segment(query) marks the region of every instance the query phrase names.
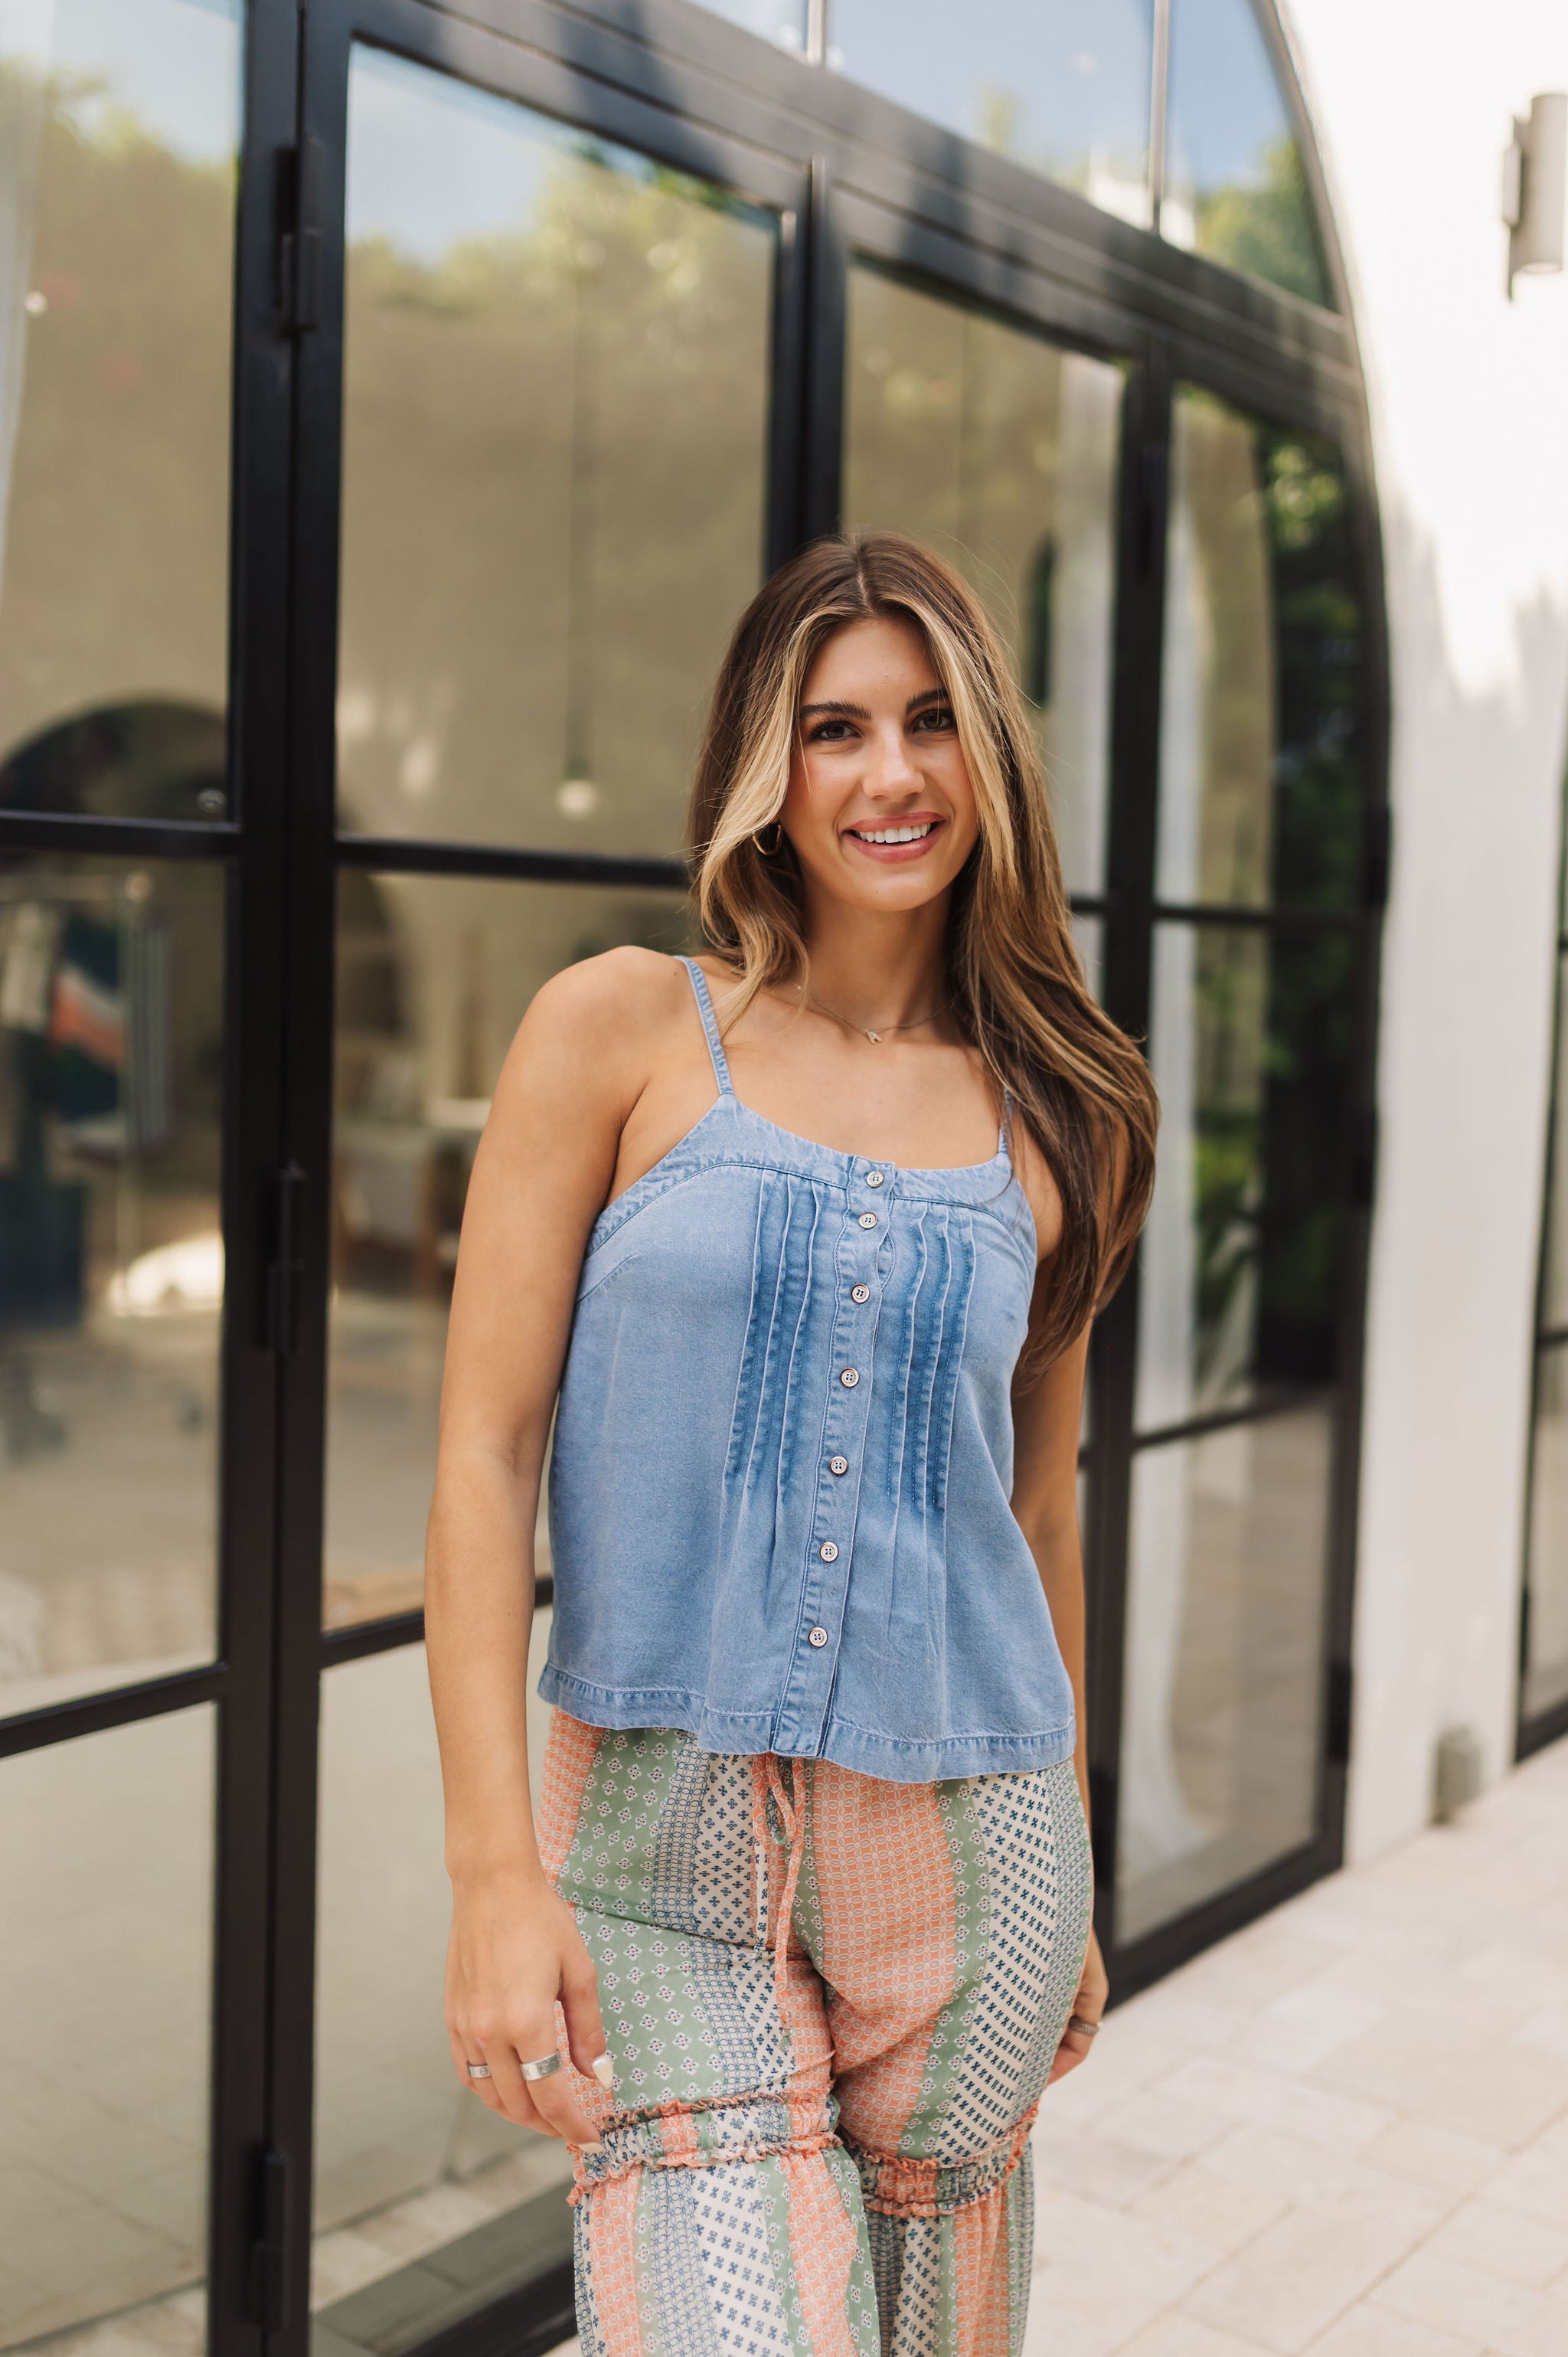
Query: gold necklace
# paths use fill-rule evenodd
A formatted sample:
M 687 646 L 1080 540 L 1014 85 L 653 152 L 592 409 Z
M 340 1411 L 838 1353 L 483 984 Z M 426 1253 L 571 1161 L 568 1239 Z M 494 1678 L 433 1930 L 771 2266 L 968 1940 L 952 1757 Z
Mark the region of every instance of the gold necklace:
M 947 1002 L 940 1003 L 937 1008 L 923 1016 L 902 1023 L 885 1025 L 878 1030 L 862 1025 L 830 1008 L 797 985 L 808 1006 L 865 1038 L 872 1044 L 881 1044 L 885 1035 L 920 1027 L 934 1021 L 947 1008 Z

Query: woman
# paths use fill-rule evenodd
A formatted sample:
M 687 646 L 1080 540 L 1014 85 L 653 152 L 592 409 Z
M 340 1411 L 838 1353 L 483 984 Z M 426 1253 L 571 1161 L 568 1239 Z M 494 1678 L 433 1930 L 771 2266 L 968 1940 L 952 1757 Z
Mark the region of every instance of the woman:
M 914 543 L 882 534 L 812 546 L 768 582 L 741 622 L 719 678 L 693 802 L 698 904 L 710 953 L 688 962 L 627 948 L 569 968 L 536 996 L 510 1053 L 475 1168 L 455 1291 L 429 1548 L 427 1620 L 456 1899 L 446 2007 L 456 2070 L 490 2107 L 575 2146 L 579 2315 L 593 2357 L 746 2350 L 1002 2357 L 1021 2337 L 1031 2237 L 1027 2131 L 1043 2088 L 1089 2053 L 1107 1990 L 1090 1925 L 1076 1458 L 1089 1323 L 1131 1254 L 1151 1186 L 1155 1104 L 1142 1059 L 1085 993 L 1026 716 L 994 635 L 962 581 Z M 524 1707 L 537 1496 L 553 1415 L 553 1625 L 541 1694 L 556 1706 L 534 1838 Z

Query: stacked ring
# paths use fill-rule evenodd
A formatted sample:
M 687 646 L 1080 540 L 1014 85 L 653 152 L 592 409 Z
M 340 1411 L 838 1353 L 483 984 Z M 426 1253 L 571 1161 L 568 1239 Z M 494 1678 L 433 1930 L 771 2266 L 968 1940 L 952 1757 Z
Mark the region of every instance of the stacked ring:
M 482 2061 L 478 2063 L 468 2062 L 466 2066 L 468 2077 L 472 2081 L 481 2081 L 491 2077 L 490 2066 Z
M 521 2075 L 525 2081 L 535 2082 L 544 2079 L 559 2072 L 562 2067 L 561 2058 L 558 2052 L 553 2052 L 547 2056 L 534 2061 L 520 2061 Z

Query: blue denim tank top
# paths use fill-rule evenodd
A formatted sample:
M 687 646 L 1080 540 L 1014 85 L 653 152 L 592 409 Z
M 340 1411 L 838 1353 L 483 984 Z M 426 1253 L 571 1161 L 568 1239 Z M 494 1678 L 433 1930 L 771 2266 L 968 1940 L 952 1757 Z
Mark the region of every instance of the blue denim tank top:
M 835 1151 L 780 1129 L 736 1099 L 704 977 L 687 961 L 718 1084 L 717 1102 L 676 1146 L 602 1212 L 585 1254 L 556 1417 L 549 1494 L 556 1603 L 541 1695 L 593 1726 L 681 1727 L 714 1752 L 819 1757 L 887 1781 L 917 1781 L 1053 1765 L 1073 1753 L 1073 1699 L 1035 1563 L 1012 1512 L 1011 1380 L 1025 1336 L 1037 1261 L 1034 1221 L 1003 1137 L 992 1162 L 926 1171 Z

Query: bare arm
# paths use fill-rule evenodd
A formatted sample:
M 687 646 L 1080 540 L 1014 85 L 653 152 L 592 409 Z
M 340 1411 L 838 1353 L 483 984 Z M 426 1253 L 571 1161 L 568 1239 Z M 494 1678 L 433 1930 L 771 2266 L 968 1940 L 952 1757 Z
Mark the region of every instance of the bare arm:
M 589 2143 L 596 2131 L 564 2076 L 525 2083 L 518 2063 L 554 2050 L 556 1998 L 564 2007 L 574 2062 L 586 2072 L 606 2051 L 594 1970 L 571 1913 L 544 1879 L 534 1838 L 527 1755 L 526 1685 L 534 1594 L 533 1539 L 542 1465 L 586 1238 L 611 1186 L 623 1126 L 648 1078 L 651 1024 L 632 952 L 594 961 L 557 977 L 536 996 L 508 1055 L 475 1165 L 463 1222 L 443 1385 L 436 1480 L 426 1539 L 426 1640 L 446 1803 L 446 1861 L 455 1896 L 446 2010 L 455 2065 L 465 2086 L 468 2061 L 488 2061 L 493 2076 L 476 2084 L 487 2104 L 519 2122 Z
M 1085 1596 L 1077 1498 L 1077 1465 L 1089 1329 L 1015 1399 L 1015 1462 L 1014 1511 L 1035 1560 L 1049 1608 L 1055 1634 L 1072 1686 L 1076 1724 L 1075 1770 L 1087 1824 L 1089 1813 L 1085 1675 Z M 1097 1940 L 1091 1932 L 1073 2009 L 1075 2016 L 1098 2023 L 1107 1998 L 1108 1984 Z M 1049 2074 L 1052 2083 L 1088 2057 L 1091 2037 L 1069 2028 L 1064 2033 Z

